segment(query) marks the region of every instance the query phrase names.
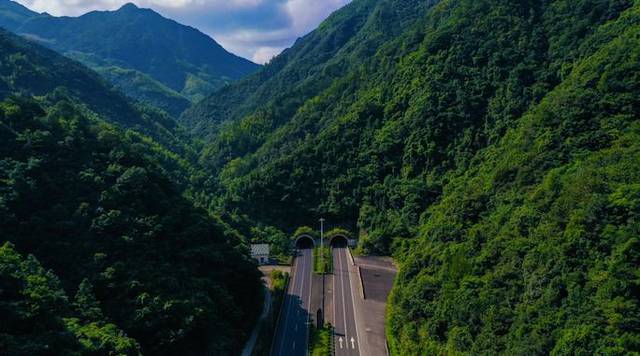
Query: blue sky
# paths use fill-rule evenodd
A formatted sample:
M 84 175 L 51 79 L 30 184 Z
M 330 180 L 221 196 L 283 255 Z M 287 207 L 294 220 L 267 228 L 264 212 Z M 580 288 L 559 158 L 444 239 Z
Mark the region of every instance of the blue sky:
M 77 16 L 93 10 L 114 10 L 131 1 L 140 7 L 151 8 L 169 18 L 197 28 L 212 37 L 230 51 L 259 63 L 263 63 L 293 44 L 297 38 L 311 31 L 332 12 L 345 5 L 352 0 L 16 0 L 34 11 L 49 13 L 58 16 Z

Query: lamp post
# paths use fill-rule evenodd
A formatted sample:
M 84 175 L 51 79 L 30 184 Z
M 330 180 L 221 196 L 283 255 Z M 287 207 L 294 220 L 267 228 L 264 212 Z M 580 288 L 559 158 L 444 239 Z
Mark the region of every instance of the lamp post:
M 324 218 L 320 218 L 319 220 L 320 222 L 321 228 L 320 226 L 321 237 L 320 241 L 321 253 L 321 265 L 324 271 L 324 266 L 323 262 L 324 258 L 323 241 L 323 224 L 325 220 Z M 322 273 L 324 274 L 324 272 Z
M 320 230 L 321 234 L 320 245 L 321 258 L 322 278 L 322 300 L 320 310 L 321 308 L 322 319 L 324 319 L 324 314 L 325 292 L 325 272 L 324 260 L 323 237 L 323 226 L 325 219 L 323 218 L 319 218 L 320 224 Z M 318 320 L 319 327 L 324 324 L 322 320 Z

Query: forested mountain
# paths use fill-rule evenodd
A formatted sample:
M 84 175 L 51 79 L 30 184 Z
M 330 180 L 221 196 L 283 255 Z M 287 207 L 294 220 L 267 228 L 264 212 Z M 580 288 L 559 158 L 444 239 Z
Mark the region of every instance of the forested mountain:
M 244 237 L 221 220 L 198 207 L 191 197 L 204 194 L 197 185 L 202 174 L 192 157 L 194 150 L 188 139 L 168 117 L 138 108 L 87 68 L 54 52 L 3 31 L 0 35 L 0 209 L 0 354 L 17 355 L 176 355 L 233 355 L 239 352 L 261 304 L 259 273 L 248 255 Z
M 52 102 L 65 98 L 72 100 L 78 105 L 90 112 L 118 125 L 136 130 L 152 137 L 165 147 L 187 159 L 194 161 L 196 156 L 195 152 L 190 146 L 183 129 L 179 127 L 173 119 L 151 107 L 138 105 L 129 101 L 124 95 L 115 89 L 98 75 L 83 65 L 48 49 L 0 29 L 0 100 L 12 94 L 20 94 L 24 96 L 37 96 Z
M 8 0 L 0 0 L 0 26 L 29 38 L 77 60 L 102 73 L 119 88 L 135 99 L 160 107 L 176 117 L 192 102 L 196 101 L 225 84 L 255 71 L 258 65 L 229 53 L 211 38 L 195 29 L 165 18 L 150 9 L 141 9 L 130 3 L 115 11 L 94 11 L 79 17 L 56 17 L 45 14 L 34 16 L 21 15 L 25 8 Z
M 336 12 L 321 24 L 319 28 L 297 41 L 294 46 L 273 59 L 269 64 L 255 74 L 215 92 L 185 112 L 181 120 L 194 129 L 195 133 L 211 135 L 217 133 L 220 125 L 228 121 L 241 118 L 257 110 L 267 111 L 262 115 L 272 117 L 270 130 L 287 121 L 305 101 L 327 89 L 338 78 L 361 65 L 365 61 L 383 44 L 396 36 L 417 18 L 425 9 L 430 7 L 434 0 L 424 1 L 398 0 L 395 4 L 374 0 L 359 0 L 348 5 L 343 9 Z
M 218 179 L 221 197 L 218 209 L 237 212 L 258 224 L 273 225 L 285 230 L 316 221 L 319 216 L 360 227 L 360 247 L 364 252 L 394 254 L 402 268 L 391 298 L 388 327 L 391 352 L 396 355 L 467 354 L 543 355 L 548 354 L 631 354 L 640 352 L 638 222 L 640 207 L 637 188 L 640 181 L 639 129 L 640 105 L 640 2 L 628 0 L 548 0 L 538 1 L 476 0 L 443 0 L 432 3 L 414 0 L 356 0 L 330 17 L 316 30 L 255 74 L 215 93 L 183 115 L 184 122 L 212 139 L 201 160 Z
M 32 11 L 18 3 L 13 1 L 3 0 L 0 3 L 0 27 L 7 29 L 15 29 L 27 20 L 33 17 L 38 16 L 38 13 Z

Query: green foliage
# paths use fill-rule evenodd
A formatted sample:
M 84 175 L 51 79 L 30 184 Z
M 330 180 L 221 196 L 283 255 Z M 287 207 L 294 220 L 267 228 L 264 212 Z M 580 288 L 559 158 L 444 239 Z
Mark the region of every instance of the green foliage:
M 593 38 L 609 38 L 593 54 L 576 63 L 564 80 L 537 105 L 533 107 L 503 139 L 480 154 L 476 165 L 450 182 L 441 201 L 430 208 L 417 241 L 399 252 L 403 268 L 392 294 L 389 316 L 390 345 L 394 354 L 461 353 L 585 355 L 590 354 L 624 355 L 640 353 L 639 319 L 640 311 L 638 261 L 638 218 L 637 183 L 640 179 L 640 127 L 637 118 L 640 67 L 639 10 L 636 5 L 616 21 L 636 24 L 619 30 L 615 21 L 600 29 Z
M 351 232 L 345 229 L 337 227 L 325 233 L 325 239 L 331 239 L 332 237 L 339 236 L 343 236 L 347 238 L 352 238 L 352 236 Z
M 318 237 L 319 233 L 318 231 L 308 226 L 299 226 L 295 231 L 292 236 L 294 239 L 302 235 L 308 235 L 312 237 Z
M 3 240 L 13 242 L 18 250 L 30 252 L 60 277 L 65 290 L 77 291 L 73 311 L 66 313 L 66 328 L 89 350 L 109 349 L 116 353 L 129 354 L 130 346 L 139 343 L 143 352 L 157 355 L 181 353 L 198 354 L 208 352 L 231 355 L 239 349 L 258 311 L 260 303 L 259 275 L 233 230 L 215 220 L 184 197 L 163 166 L 166 151 L 160 150 L 157 143 L 134 132 L 124 131 L 101 120 L 84 116 L 83 111 L 66 101 L 45 109 L 35 101 L 17 98 L 0 103 L 0 228 Z M 122 341 L 119 330 L 123 330 L 132 339 Z M 50 302 L 66 304 L 66 296 Z
M 78 319 L 68 319 L 72 312 L 66 295 L 61 286 L 59 279 L 50 271 L 45 271 L 37 260 L 30 254 L 26 259 L 16 252 L 12 244 L 5 242 L 0 248 L 0 311 L 3 321 L 0 331 L 0 353 L 10 355 L 48 355 L 52 353 L 75 355 L 139 355 L 139 345 L 112 324 L 103 325 L 102 320 L 82 325 Z M 100 341 L 92 344 L 87 343 L 87 336 Z
M 75 298 L 74 306 L 78 314 L 86 321 L 92 321 L 101 320 L 103 317 L 99 302 L 94 294 L 93 287 L 91 283 L 88 279 L 84 279 L 79 286 Z
M 332 345 L 333 333 L 331 325 L 324 326 L 324 327 L 319 329 L 312 325 L 311 324 L 309 335 L 310 340 L 309 347 L 309 354 L 312 356 L 330 356 L 334 354 L 332 349 Z
M 313 251 L 314 263 L 314 272 L 320 274 L 332 273 L 332 257 L 331 248 L 327 246 L 322 247 L 316 246 Z
M 384 1 L 354 1 L 259 72 L 212 95 L 182 116 L 195 131 L 214 135 L 201 160 L 220 185 L 219 209 L 241 211 L 248 219 L 289 231 L 324 217 L 338 226 L 357 226 L 363 231 L 360 249 L 365 253 L 395 254 L 402 269 L 392 293 L 387 331 L 393 355 L 453 354 L 634 354 L 640 352 L 636 258 L 638 161 L 639 71 L 640 8 L 636 0 L 576 0 L 512 1 L 500 0 Z
M 165 111 L 170 115 L 174 117 L 179 117 L 181 113 L 191 105 L 191 101 L 181 94 L 168 87 L 145 74 L 138 71 L 113 66 L 101 68 L 95 67 L 99 74 L 128 96 L 136 100 L 160 109 Z

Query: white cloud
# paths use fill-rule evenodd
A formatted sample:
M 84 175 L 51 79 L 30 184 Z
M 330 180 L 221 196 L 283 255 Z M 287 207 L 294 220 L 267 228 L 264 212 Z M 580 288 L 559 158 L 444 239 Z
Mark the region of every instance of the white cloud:
M 311 31 L 333 11 L 352 0 L 16 0 L 34 11 L 47 12 L 56 16 L 77 16 L 93 10 L 115 10 L 130 1 L 143 8 L 151 8 L 169 18 L 197 28 L 211 36 L 232 52 L 260 63 L 266 62 L 283 49 L 293 44 L 296 39 Z
M 253 55 L 252 60 L 256 63 L 266 63 L 276 56 L 285 48 L 281 47 L 259 47 Z

